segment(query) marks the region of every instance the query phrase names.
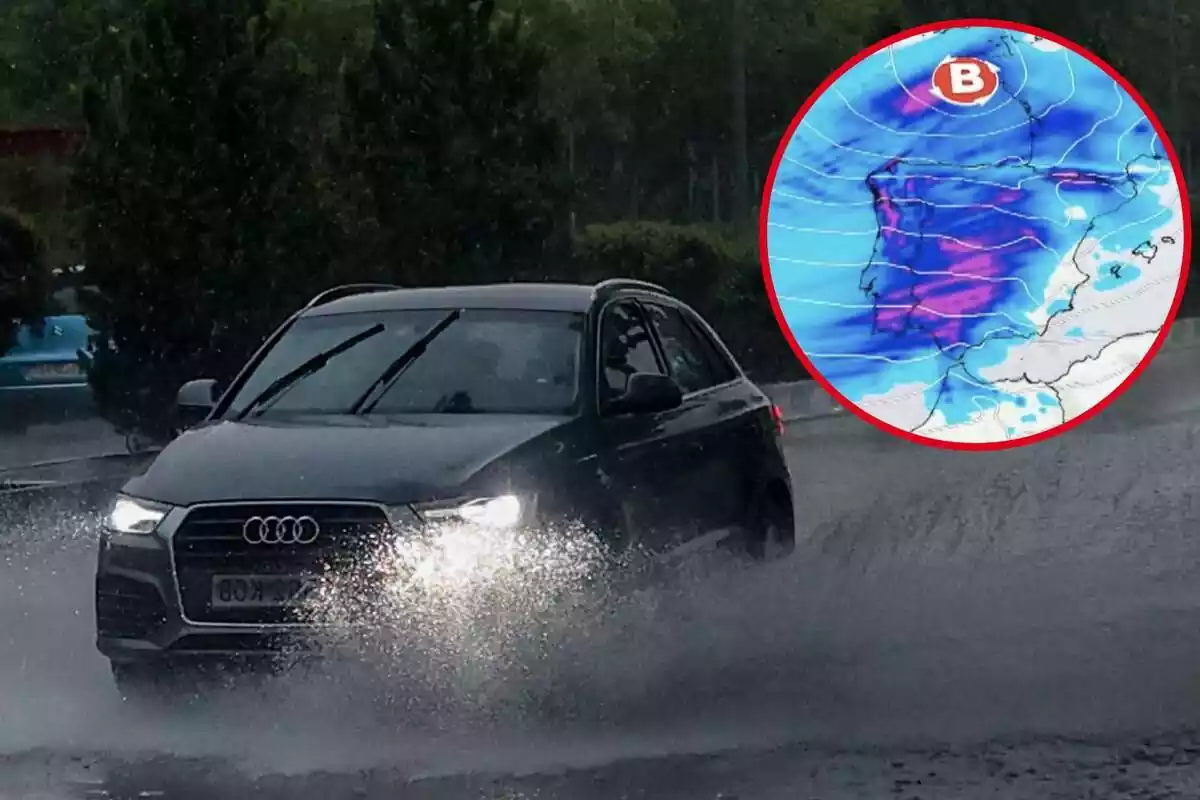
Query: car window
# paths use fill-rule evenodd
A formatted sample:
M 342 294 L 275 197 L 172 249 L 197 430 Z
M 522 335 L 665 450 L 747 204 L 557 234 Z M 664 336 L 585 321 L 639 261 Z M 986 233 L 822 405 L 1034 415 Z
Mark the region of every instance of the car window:
M 606 310 L 601 324 L 601 358 L 603 379 L 601 388 L 604 400 L 609 400 L 622 396 L 626 389 L 629 376 L 637 372 L 664 374 L 641 312 L 636 303 L 622 302 L 613 305 Z
M 717 384 L 725 383 L 733 380 L 739 376 L 739 371 L 722 348 L 718 346 L 698 317 L 693 313 L 682 311 L 683 316 L 705 355 L 710 369 L 713 373 Z
M 670 375 L 679 383 L 684 392 L 693 392 L 708 388 L 721 382 L 712 369 L 703 346 L 677 309 L 646 302 L 645 307 L 662 345 Z
M 578 389 L 578 371 L 583 315 L 563 312 L 468 310 L 431 342 L 425 354 L 412 363 L 374 407 L 375 414 L 484 413 L 566 413 L 575 406 Z M 238 393 L 230 408 L 236 412 L 278 377 L 314 355 L 380 322 L 385 331 L 332 358 L 325 367 L 294 385 L 273 403 L 269 413 L 344 413 L 392 361 L 447 315 L 446 309 L 320 316 L 300 319 L 270 351 Z

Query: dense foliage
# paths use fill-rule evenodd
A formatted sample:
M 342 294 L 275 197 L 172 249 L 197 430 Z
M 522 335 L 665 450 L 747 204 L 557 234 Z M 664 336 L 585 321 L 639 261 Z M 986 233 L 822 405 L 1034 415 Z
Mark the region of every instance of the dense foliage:
M 786 380 L 804 377 L 804 370 L 789 350 L 774 320 L 774 315 L 762 286 L 761 269 L 755 247 L 698 225 L 683 226 L 666 223 L 642 222 L 590 225 L 575 238 L 570 278 L 594 283 L 616 275 L 665 285 L 711 320 L 719 321 L 723 340 L 737 353 L 747 371 L 765 379 Z
M 39 330 L 49 306 L 50 275 L 43 259 L 43 245 L 31 226 L 15 213 L 0 208 L 0 356 L 12 347 L 19 325 L 29 325 Z
M 545 58 L 541 47 L 528 42 L 519 17 L 498 19 L 492 0 L 380 0 L 375 7 L 376 36 L 366 58 L 346 71 L 344 103 L 334 150 L 353 248 L 345 254 L 358 260 L 357 267 L 378 270 L 377 277 L 407 286 L 460 280 L 474 282 L 538 271 L 567 197 L 558 160 L 558 123 L 543 109 L 538 87 Z
M 937 0 L 487 0 L 14 0 L 0 9 L 0 122 L 81 125 L 89 139 L 76 167 L 73 235 L 55 235 L 55 257 L 84 260 L 103 293 L 89 311 L 102 343 L 93 381 L 105 413 L 125 425 L 156 425 L 165 401 L 183 379 L 204 373 L 224 378 L 288 311 L 335 280 L 388 280 L 404 284 L 631 275 L 667 285 L 707 312 L 759 376 L 786 378 L 799 370 L 778 332 L 763 293 L 754 243 L 757 204 L 775 147 L 801 101 L 831 70 L 861 46 L 914 24 L 957 16 L 1009 18 L 1039 25 L 1086 44 L 1122 70 L 1158 110 L 1186 164 L 1191 164 L 1198 42 L 1193 21 L 1200 0 L 1154 0 L 1150 7 L 1120 0 Z M 54 211 L 52 198 L 31 212 L 47 232 L 66 226 L 41 223 Z
M 295 52 L 282 35 L 283 18 L 263 0 L 147 0 L 128 29 L 112 31 L 93 53 L 84 99 L 89 138 L 77 164 L 76 177 L 82 200 L 82 242 L 90 280 L 98 292 L 88 305 L 98 345 L 91 376 L 102 412 L 124 427 L 139 422 L 158 432 L 171 395 L 183 381 L 197 374 L 229 374 L 245 357 L 247 344 L 259 339 L 306 298 L 310 287 L 336 280 L 331 268 L 338 237 L 321 209 L 315 172 L 307 153 L 294 139 L 295 123 L 305 102 L 305 85 L 295 67 Z

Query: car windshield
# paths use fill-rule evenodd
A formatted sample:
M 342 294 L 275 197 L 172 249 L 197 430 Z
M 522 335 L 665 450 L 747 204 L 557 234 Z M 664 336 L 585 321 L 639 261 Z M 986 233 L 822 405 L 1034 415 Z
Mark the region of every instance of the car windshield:
M 562 312 L 470 309 L 435 337 L 426 351 L 409 366 L 375 404 L 372 414 L 484 413 L 509 414 L 568 414 L 576 404 L 578 367 L 583 319 L 581 314 Z M 308 317 L 298 320 L 271 349 L 237 393 L 227 412 L 235 415 L 276 379 L 318 354 L 376 324 L 383 323 L 384 331 L 331 358 L 324 367 L 300 380 L 272 401 L 266 415 L 293 413 L 345 414 L 397 357 L 447 317 L 448 309 L 422 309 L 379 313 L 361 313 Z

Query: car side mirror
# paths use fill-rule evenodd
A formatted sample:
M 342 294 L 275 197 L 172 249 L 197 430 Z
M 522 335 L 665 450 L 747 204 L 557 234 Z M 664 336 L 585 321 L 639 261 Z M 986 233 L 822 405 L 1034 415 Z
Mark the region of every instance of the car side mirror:
M 649 373 L 635 373 L 629 376 L 625 394 L 609 403 L 609 409 L 612 413 L 623 414 L 651 414 L 678 408 L 683 402 L 683 393 L 678 383 L 672 378 L 665 375 Z
M 216 402 L 216 391 L 217 381 L 213 379 L 197 379 L 186 382 L 179 390 L 176 403 L 181 419 L 186 428 L 201 421 L 211 412 Z

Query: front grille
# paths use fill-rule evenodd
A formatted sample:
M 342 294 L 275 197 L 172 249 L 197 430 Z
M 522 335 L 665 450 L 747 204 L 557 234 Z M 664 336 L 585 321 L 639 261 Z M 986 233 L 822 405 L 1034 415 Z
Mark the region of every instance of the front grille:
M 387 539 L 391 529 L 383 508 L 366 504 L 304 503 L 264 503 L 200 507 L 189 512 L 171 540 L 183 607 L 188 618 L 197 621 L 270 624 L 300 621 L 295 610 L 278 608 L 228 609 L 210 607 L 212 577 L 217 574 L 248 575 L 318 575 L 349 569 L 367 560 Z M 320 533 L 314 542 L 307 544 L 256 544 L 246 541 L 242 530 L 247 520 L 257 517 L 306 517 L 314 519 L 320 527 Z
M 95 605 L 98 634 L 105 637 L 141 639 L 151 635 L 153 631 L 167 621 L 166 607 L 163 598 L 154 586 L 127 578 L 116 576 L 97 577 L 95 591 Z

